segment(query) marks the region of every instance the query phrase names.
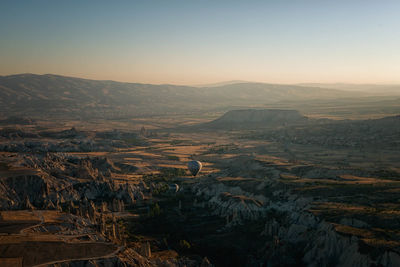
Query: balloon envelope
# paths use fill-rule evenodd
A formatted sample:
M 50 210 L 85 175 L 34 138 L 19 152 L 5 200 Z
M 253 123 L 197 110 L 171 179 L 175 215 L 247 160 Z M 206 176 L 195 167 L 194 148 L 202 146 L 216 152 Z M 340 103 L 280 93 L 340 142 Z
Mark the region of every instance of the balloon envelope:
M 170 190 L 176 192 L 180 191 L 178 190 L 180 189 L 178 184 L 173 184 L 169 185 Z
M 195 176 L 199 173 L 202 167 L 202 166 L 201 162 L 197 161 L 190 161 L 188 164 L 188 168 L 192 175 Z

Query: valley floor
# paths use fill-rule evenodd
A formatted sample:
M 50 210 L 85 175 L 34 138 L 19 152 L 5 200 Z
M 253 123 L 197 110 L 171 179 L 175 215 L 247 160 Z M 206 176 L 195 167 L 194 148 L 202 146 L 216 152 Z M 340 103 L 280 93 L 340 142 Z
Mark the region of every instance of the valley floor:
M 313 144 L 283 143 L 244 131 L 198 131 L 163 129 L 144 130 L 136 129 L 134 135 L 126 129 L 115 131 L 108 129 L 53 128 L 42 130 L 32 127 L 30 131 L 41 136 L 4 138 L 0 142 L 4 148 L 0 155 L 0 266 L 207 266 L 212 264 L 218 266 L 400 266 L 400 238 L 399 203 L 400 189 L 399 150 L 356 150 L 351 147 L 329 148 Z M 197 177 L 191 177 L 186 169 L 187 162 L 194 159 L 203 162 L 203 168 Z M 176 184 L 179 188 L 178 192 L 170 188 Z M 53 130 L 43 138 L 43 131 Z

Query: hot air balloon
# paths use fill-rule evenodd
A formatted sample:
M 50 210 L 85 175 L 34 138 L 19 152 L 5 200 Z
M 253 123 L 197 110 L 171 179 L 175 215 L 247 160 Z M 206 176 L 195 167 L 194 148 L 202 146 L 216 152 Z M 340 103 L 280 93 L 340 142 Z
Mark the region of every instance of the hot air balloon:
M 180 188 L 178 184 L 170 184 L 169 187 L 170 191 L 172 191 L 176 193 L 178 192 Z
M 202 167 L 202 165 L 200 161 L 190 161 L 188 164 L 188 168 L 192 175 L 195 176 L 199 173 Z

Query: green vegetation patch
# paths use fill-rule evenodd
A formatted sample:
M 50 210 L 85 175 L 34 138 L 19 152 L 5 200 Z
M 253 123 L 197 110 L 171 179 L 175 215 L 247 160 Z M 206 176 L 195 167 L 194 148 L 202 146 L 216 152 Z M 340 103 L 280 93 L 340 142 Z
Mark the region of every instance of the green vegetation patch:
M 169 160 L 180 161 L 180 158 L 178 156 L 172 155 L 168 155 L 165 157 Z

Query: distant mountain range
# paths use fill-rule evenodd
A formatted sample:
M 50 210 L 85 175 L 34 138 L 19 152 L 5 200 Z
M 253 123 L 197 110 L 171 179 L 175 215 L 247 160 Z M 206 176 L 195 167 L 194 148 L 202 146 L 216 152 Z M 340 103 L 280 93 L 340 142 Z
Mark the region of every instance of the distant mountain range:
M 217 87 L 222 86 L 235 84 L 242 83 L 254 83 L 252 82 L 241 80 L 230 80 L 232 81 L 227 81 L 214 83 L 204 84 L 197 85 L 193 85 L 191 86 L 198 87 Z
M 356 91 L 363 92 L 372 93 L 380 95 L 400 95 L 400 84 L 362 84 L 340 83 L 301 83 L 293 85 L 304 87 L 315 87 L 319 88 L 340 90 L 347 91 Z M 198 85 L 194 85 L 194 87 L 216 87 L 228 85 L 250 83 L 256 83 L 254 82 L 239 80 L 230 80 L 232 81 L 227 81 L 215 83 L 206 84 Z
M 108 117 L 137 116 L 161 114 L 174 114 L 204 111 L 224 111 L 239 107 L 262 107 L 266 105 L 287 101 L 302 101 L 362 97 L 363 93 L 307 86 L 269 84 L 263 83 L 249 83 L 243 82 L 201 87 L 170 85 L 160 85 L 92 80 L 48 74 L 44 75 L 26 74 L 17 74 L 19 75 L 0 76 L 0 111 L 3 117 L 10 115 L 49 116 L 71 116 Z
M 380 95 L 400 95 L 400 85 L 398 84 L 359 84 L 337 83 L 302 83 L 297 85 L 299 85 L 299 86 L 327 88 L 340 90 L 351 91 L 358 91 L 363 92 L 374 93 Z

